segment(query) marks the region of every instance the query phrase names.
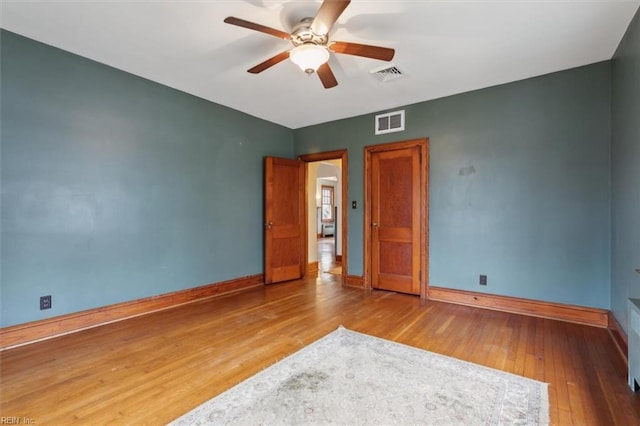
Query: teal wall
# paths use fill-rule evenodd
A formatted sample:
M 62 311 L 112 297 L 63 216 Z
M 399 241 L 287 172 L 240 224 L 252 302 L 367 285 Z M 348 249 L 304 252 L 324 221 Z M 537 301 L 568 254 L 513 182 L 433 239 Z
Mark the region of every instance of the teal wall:
M 626 328 L 625 298 L 640 297 L 639 268 L 640 165 L 639 24 L 636 15 L 614 60 L 432 101 L 406 106 L 407 131 L 383 136 L 373 136 L 373 114 L 292 130 L 279 126 L 4 31 L 0 32 L 2 214 L 1 219 L 1 326 L 7 326 L 262 272 L 262 162 L 265 154 L 283 157 L 345 148 L 349 150 L 349 200 L 358 200 L 358 210 L 349 209 L 349 274 L 363 273 L 363 147 L 369 145 L 422 137 L 430 137 L 430 281 L 431 285 L 611 309 Z M 53 295 L 53 309 L 39 312 L 38 299 L 45 294 Z M 488 274 L 488 287 L 478 287 L 478 274 Z
M 612 138 L 611 161 L 612 192 L 611 295 L 611 309 L 622 326 L 628 331 L 626 298 L 640 298 L 640 275 L 633 270 L 640 267 L 640 10 L 635 16 L 617 50 L 612 62 L 613 83 L 612 108 Z
M 429 258 L 429 281 L 430 285 L 595 307 L 608 308 L 610 295 L 610 175 L 609 170 L 611 75 L 610 62 L 592 65 L 441 99 L 406 106 L 406 132 L 374 136 L 374 114 L 307 127 L 295 131 L 295 153 L 300 154 L 347 148 L 349 157 L 349 199 L 358 201 L 358 210 L 349 210 L 349 274 L 360 275 L 363 270 L 363 146 L 422 137 L 430 137 Z M 478 286 L 478 274 L 488 274 L 488 287 Z
M 244 276 L 262 273 L 262 190 L 263 156 L 293 156 L 293 131 L 2 30 L 1 35 L 1 177 L 2 181 L 1 326 L 6 326 Z M 53 295 L 53 310 L 39 311 L 39 296 Z

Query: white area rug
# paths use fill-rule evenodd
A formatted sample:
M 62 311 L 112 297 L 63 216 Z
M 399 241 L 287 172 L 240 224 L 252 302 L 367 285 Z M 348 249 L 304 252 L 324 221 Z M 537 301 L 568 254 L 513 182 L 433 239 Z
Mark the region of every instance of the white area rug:
M 438 425 L 540 425 L 549 423 L 548 391 L 547 384 L 474 364 L 348 330 L 342 327 L 196 408 L 172 423 L 176 425 L 289 425 L 293 424 L 342 425 L 413 425 L 417 424 Z

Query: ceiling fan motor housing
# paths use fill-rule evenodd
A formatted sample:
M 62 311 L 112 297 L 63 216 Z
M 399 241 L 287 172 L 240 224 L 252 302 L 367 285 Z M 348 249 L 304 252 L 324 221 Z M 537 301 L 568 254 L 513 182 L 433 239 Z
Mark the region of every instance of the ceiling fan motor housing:
M 326 46 L 328 42 L 328 34 L 321 35 L 315 34 L 311 29 L 311 25 L 314 18 L 305 18 L 293 28 L 291 35 L 291 40 L 292 44 L 296 47 L 305 44 L 313 44 L 321 46 Z

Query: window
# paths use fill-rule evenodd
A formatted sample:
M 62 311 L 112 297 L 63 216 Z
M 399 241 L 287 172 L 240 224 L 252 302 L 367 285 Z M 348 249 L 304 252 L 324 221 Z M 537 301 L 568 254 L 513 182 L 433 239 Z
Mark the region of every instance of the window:
M 321 200 L 322 222 L 333 222 L 334 218 L 333 216 L 334 194 L 334 187 L 322 185 L 321 188 Z

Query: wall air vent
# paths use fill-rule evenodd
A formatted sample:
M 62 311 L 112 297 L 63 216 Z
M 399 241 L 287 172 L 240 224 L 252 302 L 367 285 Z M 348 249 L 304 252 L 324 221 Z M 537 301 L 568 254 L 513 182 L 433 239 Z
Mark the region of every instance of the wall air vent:
M 378 80 L 382 82 L 386 82 L 400 78 L 404 76 L 403 72 L 395 66 L 386 66 L 385 68 L 372 70 L 371 72 Z
M 376 115 L 375 120 L 375 135 L 404 131 L 405 129 L 405 111 L 403 110 Z

